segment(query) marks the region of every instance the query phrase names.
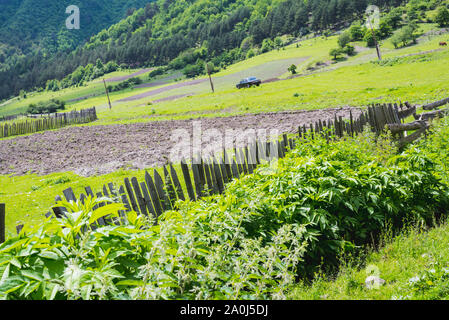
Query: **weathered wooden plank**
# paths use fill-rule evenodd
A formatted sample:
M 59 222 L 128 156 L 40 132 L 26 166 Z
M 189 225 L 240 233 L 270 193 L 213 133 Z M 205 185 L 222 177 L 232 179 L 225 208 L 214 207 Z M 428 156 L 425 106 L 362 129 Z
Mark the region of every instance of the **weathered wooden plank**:
M 218 188 L 219 193 L 222 194 L 224 191 L 224 181 L 221 170 L 220 171 L 220 166 L 217 161 L 215 157 L 213 157 L 212 160 L 213 168 Z
M 161 176 L 160 175 L 157 170 L 154 169 L 154 181 L 158 196 L 161 202 L 163 210 L 165 211 L 173 209 L 170 201 L 168 197 L 168 194 Z
M 405 131 L 417 130 L 427 126 L 426 122 L 423 120 L 420 120 L 409 123 L 403 124 L 392 123 L 394 124 L 388 124 L 388 128 L 393 134 L 398 133 Z
M 135 196 L 134 196 L 132 188 L 130 183 L 129 178 L 125 178 L 124 181 L 126 190 L 131 204 L 132 210 L 136 212 L 137 214 L 141 214 L 140 213 Z
M 157 216 L 160 216 L 163 212 L 161 201 L 158 194 L 157 189 L 150 174 L 147 171 L 145 174 L 145 179 L 148 189 L 154 208 L 155 212 L 156 212 Z
M 197 158 L 197 162 L 198 166 L 197 166 L 201 183 L 201 187 L 203 191 L 204 189 L 206 184 L 205 169 L 204 162 L 201 156 L 198 154 Z
M 406 137 L 400 139 L 398 143 L 399 148 L 403 148 L 404 147 L 408 144 L 420 138 L 421 135 L 426 131 L 428 127 L 424 127 L 416 131 L 410 135 Z
M 101 192 L 97 192 L 96 196 L 97 198 L 98 199 L 103 198 L 103 194 Z M 98 207 L 102 207 L 106 205 L 107 204 L 103 201 L 99 203 L 98 206 Z
M 282 149 L 285 157 L 285 153 L 287 153 L 289 144 L 288 143 L 288 137 L 286 133 L 285 132 L 282 136 L 283 142 L 283 149 Z
M 439 107 L 449 103 L 449 97 L 429 104 L 424 105 L 423 108 L 425 110 L 432 110 Z
M 6 226 L 5 222 L 6 218 L 6 209 L 5 204 L 1 203 L 0 204 L 0 244 L 5 242 Z
M 242 148 L 239 148 L 238 150 L 239 156 L 241 163 L 242 168 L 245 175 L 249 173 L 249 170 L 246 164 L 246 162 L 244 152 Z
M 64 207 L 58 207 L 56 206 L 52 208 L 52 209 L 54 213 L 57 218 L 61 218 L 66 216 L 67 209 Z M 60 196 L 58 194 L 55 198 L 55 201 L 56 203 L 62 200 Z
M 104 226 L 108 225 L 108 221 L 106 217 L 99 217 L 101 218 L 97 219 L 98 224 Z M 103 194 L 100 192 L 99 191 L 96 195 L 97 199 L 99 199 L 103 197 Z M 102 202 L 98 204 L 98 207 L 102 207 L 106 205 L 104 204 L 106 203 Z
M 257 141 L 258 149 L 257 147 L 258 153 L 258 158 L 261 164 L 262 161 L 267 161 L 266 150 L 266 144 L 259 140 Z
M 191 201 L 195 201 L 196 199 L 189 170 L 187 165 L 185 159 L 182 159 L 181 162 L 181 168 L 186 186 L 188 196 Z
M 84 188 L 86 192 L 87 196 L 89 196 L 93 199 L 95 196 L 90 186 L 88 186 Z M 97 207 L 98 209 L 98 205 L 95 205 L 93 208 L 94 211 Z
M 103 195 L 108 198 L 111 198 L 111 196 L 110 196 L 107 188 L 106 185 L 103 185 Z
M 131 179 L 131 183 L 134 190 L 134 192 L 136 196 L 136 200 L 138 204 L 140 211 L 141 214 L 148 216 L 147 208 L 145 202 L 144 198 L 141 191 L 140 186 L 136 177 L 132 177 Z
M 208 161 L 204 162 L 204 170 L 206 178 L 207 184 L 207 193 L 210 195 L 214 194 L 214 185 L 212 181 L 211 172 L 208 163 L 206 162 Z
M 165 184 L 169 199 L 172 205 L 173 208 L 177 200 L 177 198 L 174 185 L 171 178 L 167 168 L 165 167 L 167 166 L 163 166 L 164 176 Z
M 109 191 L 112 197 L 117 197 L 117 193 L 114 187 L 114 184 L 112 182 L 108 183 L 108 185 Z
M 172 165 L 170 163 L 170 171 L 174 186 L 179 200 L 185 201 L 185 197 L 183 192 L 182 187 L 176 172 Z
M 147 186 L 145 182 L 141 182 L 140 184 L 144 200 L 146 206 L 148 211 L 150 214 L 155 220 L 155 223 L 157 220 L 157 215 L 153 207 L 152 200 L 151 202 L 151 197 L 147 188 Z
M 193 159 L 192 158 L 192 162 L 191 167 L 192 169 L 195 186 L 196 193 L 197 197 L 197 199 L 199 199 L 203 197 L 203 186 L 201 183 L 199 172 L 198 163 L 197 165 Z
M 315 137 L 313 124 L 311 122 L 310 125 L 310 137 L 313 141 Z M 281 153 L 280 156 L 281 156 L 283 157 Z
M 244 149 L 245 157 L 244 157 L 247 167 L 249 175 L 253 173 L 253 169 L 251 157 L 249 153 L 249 151 L 248 146 L 245 146 Z
M 123 186 L 120 186 L 119 191 L 119 193 L 121 200 L 125 207 L 127 212 L 130 212 L 132 209 L 129 202 L 125 192 L 125 190 Z
M 276 147 L 278 151 L 278 157 L 280 158 L 284 158 L 285 154 L 284 156 L 283 147 L 283 140 L 279 141 L 280 140 L 276 140 Z
M 233 177 L 236 179 L 238 179 L 240 177 L 238 167 L 235 160 L 233 160 L 232 163 L 231 168 Z
M 424 113 L 417 115 L 415 115 L 415 119 L 418 120 L 423 120 L 427 121 L 436 118 L 442 118 L 446 115 L 449 114 L 449 108 L 444 109 L 438 110 L 437 110 Z
M 76 203 L 77 200 L 75 195 L 71 187 L 68 188 L 63 191 L 64 198 L 65 197 L 68 202 L 72 201 Z
M 228 179 L 228 181 L 232 180 L 232 173 L 231 166 L 232 162 L 228 154 L 224 148 L 223 150 L 223 161 L 225 165 L 226 172 Z
M 18 235 L 19 235 L 22 230 L 24 226 L 23 224 L 20 224 L 16 225 L 16 231 Z
M 240 151 L 237 149 L 235 149 L 235 158 L 237 166 L 240 175 L 241 174 L 244 172 L 243 163 L 242 165 L 243 160 L 240 155 Z
M 222 158 L 221 157 L 217 157 L 217 161 L 220 169 L 223 180 L 223 184 L 224 184 L 228 183 L 231 179 L 228 175 L 227 173 L 226 166 Z
M 255 170 L 260 162 L 258 161 L 257 152 L 257 146 L 256 141 L 254 141 L 250 143 L 249 148 L 249 152 L 251 156 L 252 166 L 253 166 L 253 170 Z

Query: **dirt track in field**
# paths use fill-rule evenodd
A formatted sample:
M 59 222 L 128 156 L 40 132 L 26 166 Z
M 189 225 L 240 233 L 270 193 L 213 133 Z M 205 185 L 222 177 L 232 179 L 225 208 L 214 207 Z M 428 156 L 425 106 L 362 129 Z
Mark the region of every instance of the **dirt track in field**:
M 137 76 L 148 72 L 152 70 L 154 68 L 146 68 L 133 73 L 128 75 L 115 77 L 111 78 L 105 80 L 105 82 L 113 82 L 124 81 Z
M 196 85 L 197 84 L 208 81 L 207 79 L 197 79 L 199 80 L 194 80 L 186 82 L 177 83 L 164 87 L 148 91 L 143 93 L 118 100 L 117 102 L 123 102 L 130 101 L 139 100 L 146 97 L 153 96 L 160 93 L 171 90 L 188 86 Z
M 360 110 L 355 108 L 346 107 L 334 109 L 256 114 L 218 118 L 202 118 L 187 120 L 155 121 L 144 123 L 102 126 L 73 127 L 5 140 L 0 140 L 0 174 L 15 174 L 20 175 L 29 172 L 43 175 L 58 172 L 73 171 L 78 174 L 85 176 L 110 173 L 120 168 L 141 169 L 163 165 L 171 153 L 173 145 L 182 146 L 184 150 L 189 150 L 190 142 L 185 141 L 181 145 L 179 140 L 172 139 L 174 129 L 184 129 L 185 133 L 180 136 L 189 141 L 193 134 L 194 121 L 197 129 L 200 123 L 203 134 L 207 129 L 215 129 L 217 134 L 210 138 L 203 136 L 202 146 L 218 151 L 224 146 L 218 142 L 217 136 L 224 140 L 226 130 L 244 130 L 253 129 L 257 131 L 261 129 L 271 130 L 276 129 L 281 133 L 287 132 L 296 133 L 299 126 L 321 120 L 333 119 L 334 115 L 348 117 L 351 109 L 354 116 L 359 116 Z

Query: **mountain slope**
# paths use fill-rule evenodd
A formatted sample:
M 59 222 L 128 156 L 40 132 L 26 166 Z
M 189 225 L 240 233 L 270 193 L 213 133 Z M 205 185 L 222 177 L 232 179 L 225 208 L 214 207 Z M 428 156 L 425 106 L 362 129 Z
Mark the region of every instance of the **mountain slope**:
M 129 17 L 91 37 L 87 44 L 70 53 L 61 52 L 56 57 L 49 59 L 44 56 L 35 55 L 22 60 L 0 76 L 0 99 L 18 94 L 21 89 L 27 90 L 37 87 L 45 87 L 48 80 L 55 79 L 61 80 L 79 67 L 94 64 L 99 59 L 104 63 L 111 61 L 133 67 L 169 65 L 172 69 L 182 69 L 188 66 L 189 76 L 195 76 L 203 72 L 205 61 L 211 62 L 219 68 L 223 68 L 250 55 L 254 47 L 260 52 L 265 52 L 279 46 L 276 40 L 280 35 L 291 35 L 290 39 L 312 32 L 323 32 L 329 29 L 338 28 L 362 17 L 369 3 L 375 4 L 385 9 L 403 4 L 403 0 L 248 0 L 223 0 L 219 2 L 210 0 L 158 0 L 133 13 Z M 428 4 L 419 0 L 414 2 L 419 11 L 436 4 L 439 0 Z
M 94 34 L 126 17 L 127 11 L 131 8 L 139 8 L 144 6 L 149 0 L 129 0 L 125 1 L 119 0 L 64 0 L 60 1 L 50 0 L 35 1 L 31 0 L 9 0 L 0 2 L 0 44 L 13 50 L 18 54 L 28 54 L 34 51 L 41 51 L 47 54 L 73 49 Z M 81 28 L 77 30 L 67 30 L 65 23 L 67 18 L 66 9 L 69 5 L 77 5 L 80 9 L 80 16 Z

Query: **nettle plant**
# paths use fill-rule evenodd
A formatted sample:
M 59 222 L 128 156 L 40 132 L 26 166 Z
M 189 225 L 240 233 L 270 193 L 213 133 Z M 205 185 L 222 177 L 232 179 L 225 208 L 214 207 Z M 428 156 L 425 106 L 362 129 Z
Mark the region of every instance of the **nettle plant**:
M 276 232 L 269 242 L 249 237 L 242 226 L 243 220 L 251 219 L 237 210 L 229 211 L 236 199 L 222 198 L 212 206 L 199 203 L 186 203 L 179 212 L 168 212 L 161 217 L 159 225 L 133 212 L 127 213 L 126 221 L 120 226 L 113 225 L 96 228 L 91 227 L 99 217 L 117 217 L 117 212 L 124 209 L 121 204 L 115 203 L 93 210 L 100 202 L 111 199 L 89 199 L 83 204 L 62 202 L 58 204 L 69 209 L 67 217 L 49 219 L 34 229 L 24 228 L 18 237 L 10 239 L 0 246 L 0 298 L 7 299 L 178 299 L 184 298 L 197 299 L 246 299 L 285 298 L 286 289 L 293 281 L 295 268 L 305 250 L 306 245 L 302 238 L 304 227 L 297 225 L 285 225 Z
M 280 160 L 276 170 L 268 171 L 258 170 L 251 176 L 246 177 L 229 186 L 228 192 L 237 196 L 239 200 L 239 208 L 247 210 L 258 218 L 245 222 L 245 229 L 254 237 L 268 235 L 284 225 L 291 224 L 305 225 L 306 231 L 303 235 L 308 242 L 307 250 L 304 255 L 305 263 L 300 264 L 298 272 L 304 276 L 312 274 L 323 261 L 328 265 L 337 264 L 339 253 L 373 242 L 389 224 L 396 230 L 401 228 L 406 220 L 419 221 L 424 224 L 431 223 L 435 216 L 444 212 L 449 202 L 448 186 L 437 177 L 435 164 L 423 150 L 413 147 L 398 155 L 394 143 L 384 137 L 376 137 L 371 133 L 366 132 L 361 136 L 328 143 L 323 139 L 304 141 L 285 158 Z

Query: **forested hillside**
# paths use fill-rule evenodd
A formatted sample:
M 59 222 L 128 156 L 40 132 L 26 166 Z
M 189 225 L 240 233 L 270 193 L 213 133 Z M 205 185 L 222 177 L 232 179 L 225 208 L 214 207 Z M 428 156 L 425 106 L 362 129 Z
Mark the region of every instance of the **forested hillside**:
M 0 70 L 15 64 L 19 58 L 25 55 L 36 54 L 48 55 L 53 53 L 73 50 L 79 45 L 101 30 L 125 18 L 136 9 L 140 8 L 150 1 L 146 0 L 128 0 L 124 1 L 116 0 L 108 1 L 80 0 L 74 1 L 65 0 L 61 1 L 49 0 L 36 1 L 28 0 L 9 0 L 0 2 Z M 80 9 L 80 30 L 66 30 L 65 21 L 68 16 L 65 9 L 70 5 L 77 5 Z
M 79 68 L 90 64 L 96 64 L 99 58 L 103 64 L 110 62 L 134 67 L 167 65 L 174 69 L 189 67 L 188 74 L 194 76 L 204 71 L 204 61 L 209 61 L 217 67 L 223 67 L 246 57 L 254 55 L 254 47 L 259 52 L 265 52 L 283 44 L 280 35 L 289 35 L 291 39 L 312 32 L 322 32 L 348 24 L 352 21 L 360 18 L 369 4 L 376 4 L 384 10 L 401 5 L 405 1 L 397 0 L 312 0 L 308 1 L 300 0 L 188 0 L 184 1 L 166 0 L 157 0 L 136 11 L 125 19 L 92 37 L 86 44 L 69 53 L 61 52 L 50 58 L 37 54 L 22 58 L 8 70 L 0 73 L 0 100 L 15 95 L 22 89 L 27 90 L 38 87 L 46 88 L 48 80 L 55 79 L 61 80 L 76 70 L 82 78 L 83 70 Z M 430 1 L 413 0 L 407 8 L 403 8 L 404 14 L 411 10 L 418 20 L 421 12 L 436 7 L 441 1 L 436 0 Z M 71 79 L 66 79 L 63 86 L 78 84 Z

